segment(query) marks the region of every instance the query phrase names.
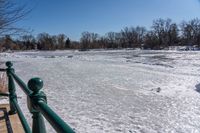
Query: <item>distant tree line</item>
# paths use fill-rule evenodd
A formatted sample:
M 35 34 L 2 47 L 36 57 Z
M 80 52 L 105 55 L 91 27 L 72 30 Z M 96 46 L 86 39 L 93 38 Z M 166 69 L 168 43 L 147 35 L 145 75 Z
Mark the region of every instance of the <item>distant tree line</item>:
M 73 49 L 79 49 L 83 50 L 92 49 L 104 48 L 105 49 L 110 48 L 114 49 L 123 48 L 132 48 L 155 49 L 162 49 L 166 48 L 170 46 L 191 45 L 196 45 L 200 48 L 200 19 L 196 18 L 189 21 L 183 21 L 179 24 L 174 23 L 171 19 L 163 19 L 159 18 L 161 19 L 154 20 L 152 26 L 148 31 L 144 26 L 128 27 L 124 27 L 121 31 L 117 32 L 109 32 L 102 36 L 97 33 L 88 32 L 88 31 L 82 33 L 80 41 L 73 41 L 68 37 L 64 34 L 54 35 L 50 35 L 47 33 L 40 33 L 35 37 L 31 35 L 25 35 L 21 37 L 16 39 L 12 39 L 8 34 L 0 39 L 0 49 L 3 50 L 11 49 L 12 50 L 27 50 L 36 49 L 40 50 Z

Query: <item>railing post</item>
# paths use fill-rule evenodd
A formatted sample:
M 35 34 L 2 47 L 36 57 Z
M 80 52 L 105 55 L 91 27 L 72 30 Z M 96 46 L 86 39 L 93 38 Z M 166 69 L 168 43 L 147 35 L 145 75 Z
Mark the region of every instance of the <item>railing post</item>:
M 16 114 L 16 110 L 14 106 L 12 101 L 15 100 L 17 101 L 17 96 L 15 92 L 16 92 L 15 87 L 14 81 L 10 73 L 13 72 L 14 74 L 14 69 L 12 68 L 13 64 L 9 61 L 7 62 L 6 63 L 7 69 L 6 69 L 8 80 L 8 85 L 9 97 L 10 109 L 9 113 L 10 115 L 15 114 Z
M 39 78 L 33 78 L 28 81 L 28 85 L 29 89 L 30 89 L 34 92 L 29 96 L 28 97 L 28 107 L 30 111 L 33 115 L 32 117 L 33 119 L 32 132 L 35 133 L 46 133 L 46 130 L 44 121 L 43 117 L 40 112 L 35 109 L 34 104 L 37 101 L 41 100 L 45 102 L 45 103 L 47 102 L 46 98 L 46 94 L 45 96 L 44 92 L 40 91 L 42 89 L 43 85 L 43 81 Z

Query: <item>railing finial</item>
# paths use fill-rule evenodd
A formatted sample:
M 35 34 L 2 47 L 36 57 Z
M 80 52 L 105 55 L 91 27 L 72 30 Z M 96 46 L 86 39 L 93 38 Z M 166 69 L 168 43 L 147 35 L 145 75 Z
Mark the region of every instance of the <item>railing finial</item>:
M 7 67 L 10 68 L 14 65 L 13 64 L 11 61 L 7 61 L 6 64 Z
M 37 93 L 42 89 L 43 85 L 43 80 L 39 78 L 35 77 L 37 78 L 33 78 L 28 81 L 28 85 L 29 89 L 30 89 L 35 93 Z
M 43 85 L 43 80 L 39 78 L 35 77 L 37 78 L 33 78 L 28 81 L 28 85 L 29 89 L 33 91 L 33 92 L 28 98 L 28 107 L 30 111 L 33 114 L 32 119 L 33 117 L 32 132 L 35 133 L 46 133 L 46 130 L 44 121 L 42 116 L 40 112 L 41 111 L 38 111 L 36 107 L 37 107 L 37 102 L 42 101 L 46 103 L 47 103 L 46 94 L 45 96 L 44 92 L 40 91 L 42 89 Z

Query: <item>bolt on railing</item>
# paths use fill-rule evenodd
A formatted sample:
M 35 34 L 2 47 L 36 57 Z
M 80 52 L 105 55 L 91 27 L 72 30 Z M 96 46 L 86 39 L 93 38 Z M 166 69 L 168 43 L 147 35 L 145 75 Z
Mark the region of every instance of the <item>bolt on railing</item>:
M 30 113 L 32 113 L 32 117 L 33 121 L 32 126 L 32 133 L 46 133 L 46 130 L 43 115 L 46 119 L 58 133 L 74 133 L 74 132 L 71 127 L 66 124 L 47 104 L 47 99 L 45 93 L 41 90 L 43 86 L 43 82 L 42 79 L 38 78 L 33 78 L 28 81 L 28 86 L 16 75 L 14 69 L 12 68 L 13 64 L 10 62 L 6 62 L 7 69 L 0 69 L 0 71 L 5 71 L 7 72 L 8 80 L 8 85 L 10 109 L 9 113 L 10 115 L 15 114 L 17 113 L 19 117 L 25 132 L 27 133 L 31 133 L 31 130 L 21 110 L 19 105 L 18 105 L 16 92 L 14 80 L 16 81 L 16 82 L 24 92 L 27 96 L 27 102 Z M 7 94 L 0 94 L 1 95 L 7 96 Z

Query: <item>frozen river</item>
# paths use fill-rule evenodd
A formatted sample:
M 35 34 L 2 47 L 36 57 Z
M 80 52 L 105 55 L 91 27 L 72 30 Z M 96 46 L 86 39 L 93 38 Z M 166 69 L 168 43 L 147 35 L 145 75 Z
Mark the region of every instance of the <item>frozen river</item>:
M 47 96 L 49 106 L 57 113 L 73 128 L 79 133 L 141 133 L 174 132 L 186 133 L 193 132 L 200 133 L 200 52 L 155 51 L 114 50 L 106 50 L 94 51 L 81 52 L 77 51 L 30 52 L 0 53 L 0 61 L 13 61 L 16 72 L 26 83 L 31 77 L 41 77 L 44 81 L 44 87 L 43 89 Z M 23 109 L 31 125 L 31 117 L 26 107 L 26 97 L 18 87 L 17 89 L 18 96 L 20 97 L 19 102 Z M 47 123 L 47 129 L 49 133 L 55 132 Z

